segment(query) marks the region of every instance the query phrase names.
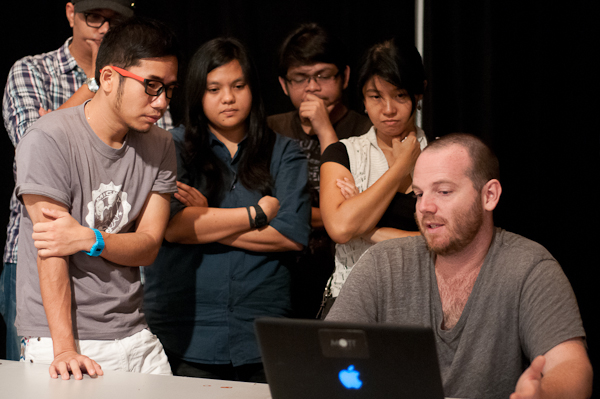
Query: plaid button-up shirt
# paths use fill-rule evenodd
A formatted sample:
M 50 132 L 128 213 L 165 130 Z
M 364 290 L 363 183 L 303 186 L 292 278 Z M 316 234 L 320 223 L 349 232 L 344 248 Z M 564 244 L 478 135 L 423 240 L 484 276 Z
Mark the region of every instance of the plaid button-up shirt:
M 71 97 L 80 86 L 84 84 L 87 77 L 83 70 L 79 67 L 68 49 L 70 38 L 60 48 L 54 51 L 38 55 L 25 57 L 15 63 L 9 73 L 3 99 L 3 111 L 4 125 L 15 148 L 25 132 L 39 117 L 39 108 L 54 110 L 58 108 Z M 10 215 L 7 230 L 7 240 L 4 252 L 4 263 L 17 263 L 17 246 L 21 209 L 21 205 L 13 193 L 10 202 Z M 13 161 L 13 174 L 16 179 L 16 165 Z

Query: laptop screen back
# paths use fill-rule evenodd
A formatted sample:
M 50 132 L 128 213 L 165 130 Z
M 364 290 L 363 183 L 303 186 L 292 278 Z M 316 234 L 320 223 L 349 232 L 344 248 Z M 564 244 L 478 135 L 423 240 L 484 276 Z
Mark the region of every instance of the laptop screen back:
M 431 330 L 426 328 L 385 324 L 362 324 L 290 319 L 263 318 L 256 320 L 255 327 L 260 345 L 267 378 L 273 399 L 304 399 L 359 398 L 380 399 L 394 397 L 399 398 L 443 399 L 443 393 L 433 334 Z

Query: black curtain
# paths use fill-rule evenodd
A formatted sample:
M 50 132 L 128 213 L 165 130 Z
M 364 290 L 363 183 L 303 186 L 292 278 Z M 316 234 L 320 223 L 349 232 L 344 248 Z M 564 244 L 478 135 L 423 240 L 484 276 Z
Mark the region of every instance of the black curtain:
M 495 217 L 496 225 L 534 240 L 545 246 L 560 263 L 572 284 L 579 303 L 588 338 L 589 353 L 593 364 L 597 363 L 600 332 L 594 318 L 598 316 L 596 288 L 599 262 L 595 248 L 600 237 L 598 230 L 598 174 L 600 170 L 599 129 L 595 119 L 598 106 L 596 87 L 598 33 L 592 1 L 571 1 L 558 4 L 539 0 L 526 1 L 456 0 L 449 2 L 428 1 L 426 8 L 425 64 L 430 78 L 430 93 L 425 108 L 426 118 L 431 124 L 430 131 L 437 136 L 459 131 L 473 133 L 488 141 L 500 159 L 503 192 Z

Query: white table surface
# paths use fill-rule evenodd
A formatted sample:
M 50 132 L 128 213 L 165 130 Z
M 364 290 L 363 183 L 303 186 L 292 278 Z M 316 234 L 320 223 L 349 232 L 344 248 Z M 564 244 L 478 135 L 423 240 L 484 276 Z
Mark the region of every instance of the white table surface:
M 53 379 L 49 376 L 47 365 L 0 360 L 0 398 L 13 399 L 69 399 L 73 398 L 92 399 L 178 399 L 193 398 L 200 399 L 204 398 L 217 399 L 270 399 L 271 395 L 267 384 L 249 383 L 193 378 L 162 376 L 114 371 L 105 371 L 104 376 L 94 378 L 84 375 L 83 380 L 76 380 L 71 376 L 71 380 Z

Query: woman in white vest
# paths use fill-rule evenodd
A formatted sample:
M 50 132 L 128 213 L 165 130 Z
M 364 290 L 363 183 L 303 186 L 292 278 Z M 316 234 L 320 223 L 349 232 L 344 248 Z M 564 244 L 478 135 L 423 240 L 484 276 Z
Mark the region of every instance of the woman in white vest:
M 414 218 L 415 200 L 412 194 L 412 173 L 418 155 L 427 144 L 425 134 L 415 123 L 415 114 L 423 95 L 426 83 L 421 57 L 414 45 L 398 45 L 393 39 L 373 46 L 367 51 L 359 71 L 358 84 L 366 111 L 374 126 L 364 135 L 341 140 L 329 146 L 321 156 L 320 197 L 322 218 L 327 232 L 336 243 L 335 271 L 326 286 L 324 308 L 328 310 L 354 265 L 365 251 L 374 243 L 393 238 L 410 236 L 419 234 Z

